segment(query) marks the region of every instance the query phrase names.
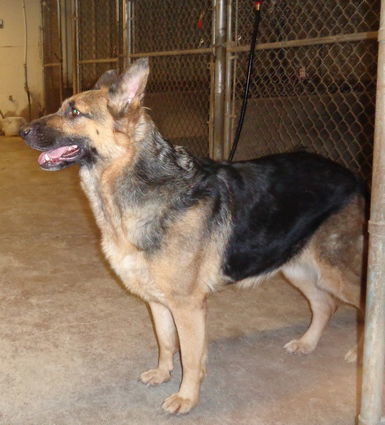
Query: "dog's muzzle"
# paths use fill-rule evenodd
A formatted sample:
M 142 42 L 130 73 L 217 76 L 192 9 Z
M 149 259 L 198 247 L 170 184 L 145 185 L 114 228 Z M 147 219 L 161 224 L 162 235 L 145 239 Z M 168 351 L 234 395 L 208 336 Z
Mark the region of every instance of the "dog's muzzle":
M 80 161 L 84 157 L 84 153 L 83 145 L 80 138 L 72 138 L 64 136 L 58 131 L 48 126 L 44 120 L 36 120 L 20 129 L 20 135 L 30 147 L 41 152 L 38 158 L 38 163 L 41 168 L 45 170 L 55 171 L 69 166 Z

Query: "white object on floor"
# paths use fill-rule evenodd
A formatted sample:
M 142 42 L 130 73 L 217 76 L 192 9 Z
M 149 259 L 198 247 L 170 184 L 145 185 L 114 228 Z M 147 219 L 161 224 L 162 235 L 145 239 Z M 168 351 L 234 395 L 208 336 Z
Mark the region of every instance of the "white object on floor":
M 20 128 L 24 125 L 26 124 L 26 120 L 22 117 L 7 117 L 5 118 L 0 120 L 0 127 L 2 130 L 5 136 L 18 136 Z

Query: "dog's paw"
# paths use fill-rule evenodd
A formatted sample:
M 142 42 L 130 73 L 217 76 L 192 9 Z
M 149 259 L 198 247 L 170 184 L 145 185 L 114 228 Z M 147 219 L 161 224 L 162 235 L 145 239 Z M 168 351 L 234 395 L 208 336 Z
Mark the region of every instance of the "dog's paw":
M 142 373 L 139 378 L 140 381 L 145 384 L 150 386 L 154 385 L 158 385 L 165 382 L 169 381 L 171 377 L 170 372 L 162 369 L 156 368 L 158 369 L 152 369 Z
M 163 410 L 168 413 L 175 414 L 186 414 L 197 404 L 198 400 L 193 400 L 188 398 L 184 398 L 179 395 L 179 393 L 175 393 L 169 397 L 163 402 L 162 406 Z
M 291 353 L 302 354 L 308 354 L 312 352 L 314 349 L 316 347 L 312 344 L 307 343 L 301 340 L 294 339 L 287 343 L 284 347 L 285 348 L 287 352 Z
M 357 346 L 355 346 L 349 350 L 345 355 L 344 357 L 345 361 L 349 363 L 353 363 L 357 361 Z

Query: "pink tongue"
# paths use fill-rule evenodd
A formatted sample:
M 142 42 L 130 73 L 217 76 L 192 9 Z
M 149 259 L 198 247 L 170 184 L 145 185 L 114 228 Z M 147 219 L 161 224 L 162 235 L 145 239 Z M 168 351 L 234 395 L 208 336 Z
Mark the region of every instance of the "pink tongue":
M 65 153 L 73 147 L 65 146 L 50 151 L 44 152 L 38 157 L 38 162 L 39 164 L 43 164 L 51 160 L 54 160 L 59 158 Z

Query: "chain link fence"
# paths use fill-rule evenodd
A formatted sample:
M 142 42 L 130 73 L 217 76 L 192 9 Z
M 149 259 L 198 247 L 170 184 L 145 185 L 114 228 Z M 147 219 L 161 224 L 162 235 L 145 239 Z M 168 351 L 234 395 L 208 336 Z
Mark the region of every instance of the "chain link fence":
M 123 19 L 123 13 L 125 9 L 124 0 L 76 0 L 75 5 L 76 27 L 75 25 L 76 55 L 75 65 L 76 69 L 76 91 L 83 91 L 91 88 L 99 77 L 108 69 L 116 69 L 121 71 L 123 67 L 123 51 L 124 39 L 123 30 L 125 23 Z
M 208 86 L 210 88 L 210 75 L 207 55 L 188 55 L 186 56 L 154 57 L 150 59 L 151 74 L 145 99 L 145 105 L 150 108 L 150 114 L 163 135 L 174 144 L 184 146 L 193 153 L 199 156 L 208 156 L 208 125 L 210 101 Z
M 62 89 L 63 85 L 62 80 L 62 56 L 60 30 L 60 3 L 56 0 L 41 0 L 42 26 L 43 50 L 44 89 L 45 111 L 50 112 L 57 110 L 62 101 L 63 94 Z
M 185 146 L 193 153 L 200 156 L 207 156 L 209 152 L 209 144 L 212 67 L 213 57 L 211 48 L 212 44 L 212 21 L 213 9 L 211 0 L 179 1 L 181 0 L 131 0 L 130 5 L 132 20 L 130 35 L 130 59 L 149 55 L 151 72 L 145 100 L 146 105 L 151 109 L 150 113 L 163 135 L 173 143 Z
M 261 8 L 262 18 L 253 77 L 250 92 L 249 106 L 236 158 L 245 159 L 275 152 L 280 152 L 301 147 L 320 153 L 346 165 L 366 178 L 370 177 L 372 159 L 377 55 L 377 35 L 380 0 L 347 1 L 329 0 L 318 2 L 311 0 L 266 0 Z M 236 64 L 232 98 L 233 102 L 234 120 L 240 107 L 245 75 L 247 56 L 247 45 L 250 41 L 254 16 L 251 3 L 247 1 L 234 1 L 233 9 L 232 37 Z

